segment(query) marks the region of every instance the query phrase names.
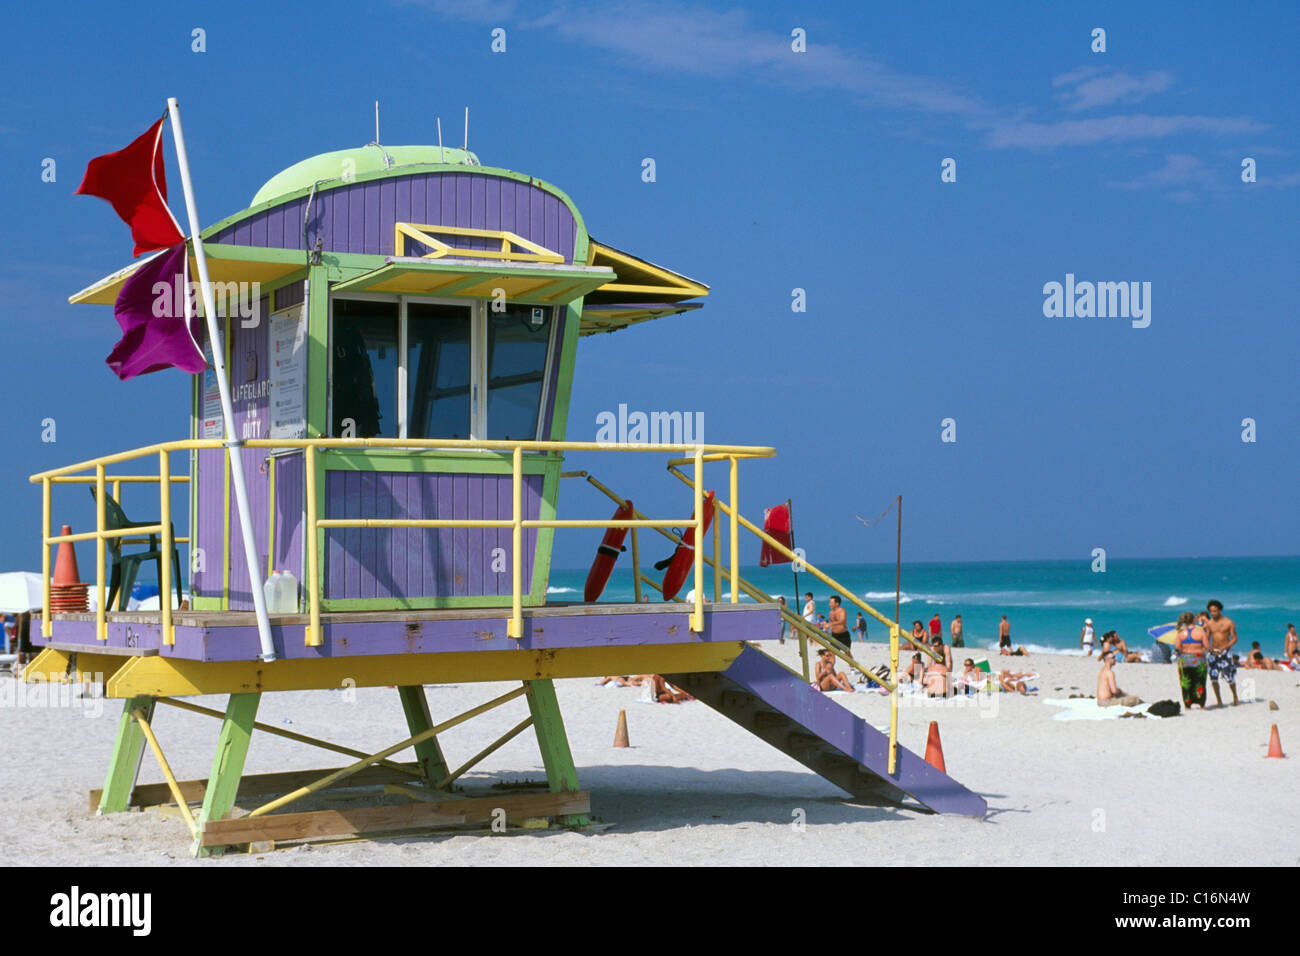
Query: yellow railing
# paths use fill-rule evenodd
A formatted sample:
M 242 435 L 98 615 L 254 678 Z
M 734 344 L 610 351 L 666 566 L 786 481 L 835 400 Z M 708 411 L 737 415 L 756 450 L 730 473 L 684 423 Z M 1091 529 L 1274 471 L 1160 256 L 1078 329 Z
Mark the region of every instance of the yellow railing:
M 506 633 L 515 639 L 523 636 L 522 542 L 524 529 L 625 527 L 629 529 L 694 527 L 697 546 L 694 550 L 694 598 L 689 627 L 696 632 L 704 630 L 703 545 L 703 463 L 725 458 L 732 463 L 732 494 L 736 495 L 738 462 L 742 459 L 774 456 L 775 450 L 767 447 L 667 444 L 615 444 L 591 442 L 371 438 L 367 439 L 318 438 L 314 439 L 248 439 L 239 444 L 246 449 L 303 449 L 305 469 L 306 592 L 309 618 L 304 639 L 309 646 L 322 644 L 320 568 L 317 531 L 341 528 L 509 528 L 512 534 L 512 603 Z M 316 455 L 328 449 L 372 449 L 376 448 L 418 451 L 478 451 L 511 453 L 512 515 L 510 519 L 453 519 L 319 518 Z M 34 475 L 29 480 L 43 485 L 43 543 L 44 598 L 42 634 L 51 636 L 50 591 L 50 547 L 61 541 L 95 540 L 97 544 L 97 590 L 96 633 L 99 640 L 107 640 L 104 579 L 106 540 L 131 534 L 162 534 L 164 556 L 171 551 L 169 453 L 225 447 L 219 439 L 197 439 L 161 443 L 97 458 Z M 687 481 L 693 488 L 694 515 L 688 519 L 524 519 L 522 504 L 523 454 L 550 454 L 570 451 L 621 451 L 690 454 L 695 476 Z M 104 495 L 107 466 L 157 454 L 159 465 L 160 505 L 163 517 L 159 524 L 117 532 L 105 528 Z M 56 483 L 94 481 L 98 498 L 96 531 L 64 536 L 50 534 L 52 485 Z M 165 643 L 174 644 L 170 598 L 160 598 L 160 623 Z M 169 595 L 171 562 L 164 560 L 160 594 Z M 739 528 L 733 516 L 731 531 L 733 558 L 737 554 Z M 732 571 L 732 602 L 739 601 L 739 577 Z M 124 476 L 121 480 L 148 480 L 143 476 Z M 78 474 L 93 470 L 93 478 Z
M 715 496 L 714 506 L 731 519 L 730 564 L 724 566 L 720 554 L 718 524 L 714 524 L 714 558 L 702 558 L 714 571 L 714 600 L 720 599 L 720 581 L 724 573 L 731 577 L 731 601 L 737 600 L 737 588 L 758 602 L 775 603 L 774 598 L 738 574 L 738 528 L 744 528 L 824 583 L 839 595 L 842 602 L 846 599 L 887 626 L 890 634 L 890 678 L 885 680 L 871 672 L 838 644 L 787 607 L 781 608 L 781 616 L 799 636 L 804 679 L 809 678 L 807 644 L 810 639 L 862 673 L 870 680 L 891 692 L 889 772 L 895 772 L 897 745 L 897 680 L 900 639 L 904 639 L 900 625 L 858 597 L 851 591 L 740 515 L 736 507 L 735 458 L 724 453 L 703 456 L 703 462 L 730 461 L 731 498 L 729 502 Z M 658 590 L 657 585 L 640 571 L 639 543 L 633 533 L 633 572 L 638 603 L 642 583 Z M 625 500 L 585 471 L 567 473 L 566 477 L 582 477 L 613 501 Z M 697 479 L 684 475 L 679 469 L 682 464 L 696 464 L 695 459 L 675 459 L 668 463 L 668 471 L 687 484 L 694 485 Z M 912 643 L 915 647 L 937 661 L 939 657 L 928 645 Z M 678 543 L 682 540 L 671 532 L 659 529 L 661 534 Z

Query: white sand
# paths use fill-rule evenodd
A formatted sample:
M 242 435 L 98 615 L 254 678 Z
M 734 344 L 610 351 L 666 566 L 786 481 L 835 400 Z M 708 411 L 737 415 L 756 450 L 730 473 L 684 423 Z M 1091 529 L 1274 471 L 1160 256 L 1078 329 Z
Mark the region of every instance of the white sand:
M 188 856 L 189 836 L 173 807 L 97 817 L 87 809 L 87 790 L 101 785 L 121 705 L 107 700 L 97 718 L 91 709 L 16 707 L 7 692 L 0 710 L 0 863 L 53 865 L 494 864 L 988 864 L 1293 865 L 1300 862 L 1295 800 L 1300 774 L 1300 673 L 1241 671 L 1238 688 L 1257 701 L 1168 719 L 1058 720 L 1041 699 L 1094 692 L 1098 663 L 1060 654 L 992 661 L 1041 672 L 1038 697 L 994 694 L 975 707 L 966 702 L 916 702 L 900 710 L 900 742 L 922 752 L 930 719 L 938 719 L 949 773 L 987 799 L 991 811 L 983 821 L 856 805 L 835 787 L 698 702 L 670 706 L 638 704 L 639 690 L 600 688 L 587 679 L 559 681 L 557 687 L 582 785 L 591 791 L 594 815 L 610 827 L 598 832 L 536 831 L 491 835 L 434 835 L 339 843 L 195 862 Z M 376 687 L 358 691 L 267 694 L 258 717 L 263 721 L 373 751 L 408 735 L 396 692 Z M 154 725 L 173 769 L 181 779 L 207 776 L 218 724 L 209 718 L 161 708 Z M 494 780 L 545 779 L 533 736 L 526 731 L 465 777 L 466 790 L 485 791 Z M 275 737 L 257 735 L 247 772 L 342 766 L 347 760 Z M 515 701 L 444 735 L 443 747 L 453 767 L 521 718 L 527 705 Z M 1170 665 L 1129 664 L 1119 667 L 1120 686 L 1148 701 L 1179 698 L 1175 671 Z M 508 684 L 430 688 L 434 718 L 451 715 L 510 689 Z M 880 728 L 888 721 L 888 699 L 864 692 L 835 698 Z M 632 748 L 611 748 L 619 708 L 627 710 Z M 1262 760 L 1274 721 L 1290 760 Z M 140 782 L 163 779 L 147 752 Z M 870 645 L 863 657 L 873 665 L 885 660 L 883 645 Z M 797 646 L 765 646 L 797 664 Z M 198 702 L 220 709 L 223 699 L 201 697 Z

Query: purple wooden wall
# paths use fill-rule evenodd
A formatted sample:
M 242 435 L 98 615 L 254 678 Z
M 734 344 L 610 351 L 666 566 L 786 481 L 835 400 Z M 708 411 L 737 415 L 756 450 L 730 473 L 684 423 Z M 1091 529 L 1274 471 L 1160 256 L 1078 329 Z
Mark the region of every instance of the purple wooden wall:
M 274 459 L 276 471 L 275 506 L 274 570 L 290 570 L 300 583 L 299 596 L 303 594 L 300 584 L 305 580 L 303 563 L 304 537 L 305 471 L 303 454 L 299 452 Z
M 394 255 L 394 224 L 398 221 L 509 230 L 572 259 L 576 240 L 576 224 L 567 206 L 557 197 L 527 183 L 478 172 L 416 173 L 351 184 L 319 192 L 313 197 L 305 247 L 302 223 L 308 200 L 305 196 L 259 213 L 221 230 L 207 241 L 250 246 L 295 249 L 313 247 L 320 238 L 324 252 Z M 491 240 L 470 240 L 460 236 L 454 244 L 487 249 Z
M 326 532 L 325 598 L 437 597 L 511 594 L 512 578 L 509 563 L 512 536 L 509 529 L 331 529 Z M 510 475 L 500 475 L 329 471 L 324 485 L 327 518 L 396 518 L 509 519 L 512 515 Z M 526 520 L 538 518 L 544 479 L 540 475 L 524 475 L 523 507 Z M 537 530 L 523 530 L 523 579 L 525 592 L 531 588 Z M 505 571 L 492 571 L 494 548 L 505 549 Z

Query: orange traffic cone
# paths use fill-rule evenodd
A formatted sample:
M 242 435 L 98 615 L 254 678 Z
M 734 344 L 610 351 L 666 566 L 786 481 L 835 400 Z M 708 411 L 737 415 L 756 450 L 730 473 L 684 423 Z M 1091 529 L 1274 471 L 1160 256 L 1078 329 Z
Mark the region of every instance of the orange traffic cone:
M 630 748 L 626 715 L 626 710 L 620 710 L 614 743 L 614 748 Z
M 1280 742 L 1280 738 L 1277 724 L 1272 724 L 1270 739 L 1266 758 L 1285 758 Z
M 925 761 L 946 774 L 946 769 L 938 727 L 936 721 L 931 721 L 929 731 L 925 756 Z
M 76 585 L 80 583 L 79 574 L 73 541 L 61 541 L 58 547 L 52 583 L 56 586 Z M 66 524 L 62 526 L 60 534 L 66 536 L 72 533 L 70 525 Z

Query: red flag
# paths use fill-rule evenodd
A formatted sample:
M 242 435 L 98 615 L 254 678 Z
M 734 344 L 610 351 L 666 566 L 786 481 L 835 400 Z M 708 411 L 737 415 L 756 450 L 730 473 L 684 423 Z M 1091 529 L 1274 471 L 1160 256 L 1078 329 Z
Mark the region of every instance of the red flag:
M 792 540 L 791 527 L 791 515 L 789 505 L 782 504 L 765 510 L 764 515 L 764 531 L 788 549 L 791 547 Z M 766 567 L 772 564 L 789 563 L 791 559 L 777 550 L 769 542 L 763 541 L 760 559 L 760 567 Z
M 122 150 L 94 158 L 88 164 L 84 178 L 76 193 L 100 197 L 110 202 L 117 213 L 130 227 L 135 244 L 133 255 L 174 246 L 185 238 L 166 204 L 167 196 L 161 141 L 163 119 L 161 118 L 142 135 Z

